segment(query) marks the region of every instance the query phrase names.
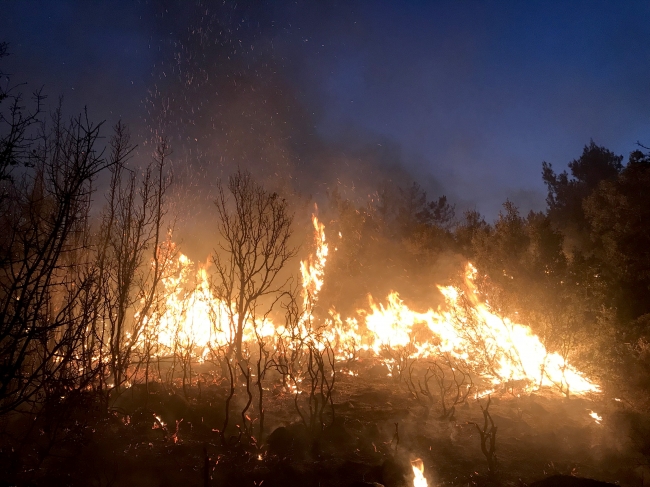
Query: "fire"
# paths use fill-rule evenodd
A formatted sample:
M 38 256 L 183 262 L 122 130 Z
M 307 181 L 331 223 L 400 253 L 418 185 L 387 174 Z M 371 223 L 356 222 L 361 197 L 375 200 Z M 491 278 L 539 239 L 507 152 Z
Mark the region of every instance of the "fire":
M 370 295 L 368 308 L 359 310 L 356 317 L 342 317 L 332 307 L 328 318 L 315 324 L 313 313 L 318 296 L 324 284 L 328 250 L 323 222 L 312 216 L 316 252 L 300 264 L 302 280 L 302 309 L 294 329 L 290 330 L 267 319 L 246 323 L 243 341 L 251 343 L 259 337 L 275 337 L 302 342 L 313 330 L 317 330 L 320 342 L 330 344 L 339 358 L 352 359 L 360 350 L 379 356 L 388 352 L 401 350 L 410 358 L 434 358 L 443 354 L 470 366 L 471 370 L 489 383 L 485 388 L 492 390 L 505 383 L 516 381 L 529 389 L 555 385 L 576 394 L 599 391 L 599 386 L 588 379 L 557 353 L 548 351 L 529 326 L 514 322 L 492 310 L 477 288 L 475 282 L 478 270 L 468 263 L 463 286 L 437 286 L 444 299 L 444 305 L 421 312 L 410 309 L 400 298 L 398 292 L 391 292 L 384 303 L 376 302 Z M 154 356 L 171 355 L 180 347 L 202 360 L 212 349 L 230 344 L 234 336 L 229 315 L 230 306 L 216 297 L 207 270 L 203 267 L 196 268 L 189 258 L 181 254 L 170 277 L 163 280 L 165 302 L 146 318 L 146 332 L 139 337 L 139 345 L 144 348 L 149 342 L 149 352 Z
M 193 263 L 186 255 L 180 254 L 176 263 L 176 268 L 172 276 L 163 280 L 165 299 L 163 304 L 157 312 L 153 312 L 146 320 L 147 328 L 139 340 L 141 347 L 147 339 L 153 339 L 155 345 L 152 356 L 170 356 L 178 350 L 188 352 L 202 360 L 210 350 L 229 344 L 234 334 L 231 329 L 227 303 L 220 300 L 215 296 L 205 268 L 201 267 L 195 272 Z M 265 336 L 274 332 L 274 326 L 266 321 L 257 321 L 255 325 L 259 334 Z M 254 334 L 253 327 L 250 323 L 246 330 L 246 337 L 250 339 Z
M 161 307 L 150 315 L 146 321 L 147 326 L 146 331 L 140 338 L 141 345 L 147 339 L 153 340 L 156 347 L 153 351 L 153 356 L 164 356 L 172 354 L 178 349 L 189 349 L 202 357 L 210 346 L 225 345 L 231 338 L 230 328 L 227 324 L 225 303 L 220 302 L 213 294 L 206 270 L 200 267 L 193 277 L 194 264 L 187 256 L 180 254 L 175 264 L 175 268 L 169 277 L 163 279 L 164 293 L 166 297 Z
M 470 364 L 494 385 L 512 381 L 520 381 L 539 388 L 548 385 L 562 386 L 577 394 L 599 391 L 599 386 L 588 380 L 557 353 L 547 351 L 541 341 L 528 326 L 516 323 L 493 312 L 487 303 L 479 300 L 480 294 L 475 286 L 476 268 L 468 263 L 465 277 L 464 290 L 453 286 L 437 286 L 445 300 L 445 308 L 420 313 L 410 310 L 395 291 L 388 296 L 386 305 L 378 305 L 370 298 L 370 313 L 366 313 L 366 326 L 372 334 L 370 347 L 377 353 L 383 348 L 412 345 L 414 349 L 412 357 L 427 357 L 447 353 Z M 413 329 L 416 324 L 426 325 L 435 338 L 427 342 L 413 341 Z
M 418 458 L 418 459 L 411 461 L 411 464 L 414 476 L 413 483 L 413 487 L 427 487 L 428 485 L 426 478 L 424 476 L 424 465 L 422 460 Z
M 163 280 L 163 293 L 166 297 L 161 307 L 145 318 L 145 332 L 138 339 L 139 348 L 147 349 L 147 341 L 153 342 L 154 346 L 150 348 L 152 356 L 169 356 L 179 349 L 188 351 L 202 359 L 213 349 L 228 345 L 232 340 L 234 335 L 229 314 L 229 305 L 214 295 L 207 271 L 203 266 L 195 270 L 195 265 L 185 254 L 180 254 L 175 262 L 170 275 Z M 300 265 L 302 278 L 303 312 L 300 321 L 301 328 L 307 328 L 312 319 L 312 312 L 318 294 L 324 282 L 324 269 L 328 253 L 328 246 L 325 240 L 324 226 L 314 214 L 312 220 L 315 232 L 316 252 Z M 284 327 L 275 325 L 271 320 L 267 319 L 247 323 L 244 332 L 244 342 L 253 342 L 257 336 L 266 337 L 284 333 Z M 232 321 L 238 320 L 236 314 Z
M 397 293 L 393 292 L 387 298 L 387 305 L 385 308 L 382 304 L 376 305 L 371 296 L 369 296 L 369 304 L 372 312 L 368 315 L 364 310 L 360 310 L 360 314 L 366 314 L 365 323 L 368 330 L 372 333 L 373 341 L 371 347 L 377 354 L 384 347 L 405 347 L 411 342 L 412 330 L 414 325 L 419 322 L 426 322 L 427 316 L 411 311 L 408 307 L 404 306 Z
M 597 424 L 601 424 L 602 420 L 602 416 L 597 413 L 593 411 L 590 411 L 589 415 L 596 423 Z
M 316 298 L 322 287 L 324 282 L 324 271 L 328 253 L 328 247 L 325 236 L 325 228 L 315 215 L 312 215 L 312 222 L 315 232 L 314 232 L 316 247 L 315 256 L 311 256 L 305 261 L 301 261 L 300 266 L 302 281 L 304 304 L 305 308 L 311 308 L 312 303 L 310 301 Z
M 315 256 L 311 254 L 306 261 L 301 261 L 300 267 L 302 282 L 303 308 L 303 313 L 299 324 L 303 329 L 310 327 L 312 320 L 312 312 L 319 293 L 324 283 L 324 271 L 328 253 L 328 247 L 325 237 L 324 226 L 314 214 L 312 220 L 316 249 Z

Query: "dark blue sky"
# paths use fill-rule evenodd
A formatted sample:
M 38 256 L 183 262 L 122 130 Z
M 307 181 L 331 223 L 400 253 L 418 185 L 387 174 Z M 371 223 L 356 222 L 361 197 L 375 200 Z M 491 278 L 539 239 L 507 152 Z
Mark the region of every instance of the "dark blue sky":
M 4 60 L 2 69 L 32 87 L 44 85 L 52 100 L 63 93 L 69 111 L 87 104 L 93 116 L 112 122 L 122 116 L 140 135 L 154 131 L 164 104 L 166 131 L 177 133 L 186 165 L 201 173 L 208 159 L 266 158 L 264 163 L 300 175 L 301 180 L 315 179 L 311 192 L 322 191 L 338 181 L 357 188 L 363 175 L 372 171 L 377 181 L 397 167 L 428 189 L 431 197 L 444 192 L 462 208 L 474 206 L 492 219 L 508 197 L 525 209 L 543 209 L 545 192 L 541 179 L 542 160 L 562 170 L 591 139 L 626 157 L 638 141 L 650 143 L 650 2 L 548 2 L 402 2 L 392 1 L 302 2 L 241 2 L 224 7 L 222 2 L 65 1 L 3 3 L 0 19 L 0 39 L 10 43 L 12 56 Z

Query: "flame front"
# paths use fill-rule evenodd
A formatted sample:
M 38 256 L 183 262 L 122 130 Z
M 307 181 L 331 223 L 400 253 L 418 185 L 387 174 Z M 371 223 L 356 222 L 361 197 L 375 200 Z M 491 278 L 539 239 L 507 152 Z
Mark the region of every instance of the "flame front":
M 371 334 L 372 342 L 370 346 L 377 354 L 384 347 L 413 345 L 413 357 L 426 357 L 446 353 L 468 363 L 495 385 L 519 380 L 529 388 L 550 385 L 559 386 L 577 394 L 600 391 L 599 387 L 587 379 L 557 353 L 548 351 L 528 326 L 516 323 L 493 312 L 487 303 L 479 301 L 479 293 L 475 286 L 476 268 L 468 263 L 466 272 L 464 290 L 451 286 L 437 286 L 445 300 L 445 308 L 420 313 L 410 310 L 394 291 L 388 296 L 386 306 L 374 304 L 372 297 L 370 304 L 371 312 L 366 315 L 366 325 Z M 426 325 L 433 335 L 433 339 L 426 342 L 413 341 L 413 329 L 416 324 Z
M 269 320 L 246 323 L 244 341 L 252 344 L 258 337 L 301 337 L 299 342 L 317 328 L 319 340 L 332 346 L 337 356 L 348 359 L 363 351 L 380 357 L 400 349 L 410 358 L 431 358 L 444 354 L 464 363 L 490 384 L 485 388 L 492 390 L 500 384 L 518 380 L 528 389 L 554 385 L 574 393 L 598 392 L 600 387 L 588 379 L 557 353 L 549 352 L 528 326 L 516 323 L 494 312 L 485 300 L 481 300 L 475 281 L 478 271 L 471 263 L 467 265 L 464 286 L 437 286 L 444 299 L 444 305 L 424 312 L 413 311 L 401 300 L 397 292 L 391 292 L 384 303 L 378 303 L 370 296 L 368 309 L 359 310 L 356 317 L 341 317 L 332 307 L 329 318 L 314 324 L 313 310 L 324 282 L 328 251 L 323 224 L 313 215 L 315 253 L 300 264 L 302 280 L 302 309 L 294 329 L 290 330 Z M 164 280 L 164 304 L 147 318 L 147 330 L 138 341 L 142 349 L 149 343 L 148 352 L 153 355 L 162 356 L 174 353 L 180 347 L 202 360 L 212 348 L 228 345 L 234 336 L 230 323 L 229 306 L 215 296 L 205 268 L 194 269 L 193 263 L 184 255 L 180 255 L 175 264 L 173 276 Z

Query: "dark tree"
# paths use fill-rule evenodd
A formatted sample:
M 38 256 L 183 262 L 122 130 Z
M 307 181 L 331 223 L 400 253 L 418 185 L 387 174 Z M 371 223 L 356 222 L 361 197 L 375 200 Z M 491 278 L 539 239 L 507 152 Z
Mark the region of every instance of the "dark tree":
M 88 248 L 88 220 L 93 180 L 98 173 L 110 165 L 110 161 L 95 150 L 101 126 L 90 123 L 83 115 L 64 123 L 59 110 L 53 117 L 50 131 L 44 134 L 38 143 L 19 140 L 20 144 L 26 143 L 33 159 L 33 168 L 16 181 L 8 180 L 1 182 L 3 191 L 11 197 L 1 199 L 0 221 L 0 413 L 14 409 L 22 403 L 45 397 L 52 391 L 64 387 L 68 390 L 82 387 L 81 381 L 92 379 L 79 363 L 84 352 L 86 334 L 92 327 L 92 308 L 97 296 L 92 294 L 96 281 L 96 273 L 81 256 Z
M 267 314 L 277 300 L 287 289 L 288 280 L 280 278 L 281 272 L 288 261 L 297 254 L 297 249 L 290 244 L 293 218 L 286 200 L 277 194 L 266 190 L 254 180 L 250 172 L 239 170 L 230 177 L 226 189 L 219 181 L 216 205 L 218 217 L 219 248 L 213 258 L 219 281 L 217 290 L 220 298 L 230 304 L 229 313 L 233 336 L 231 351 L 240 359 L 242 355 L 243 330 L 247 321 L 258 316 L 262 300 L 269 298 L 271 302 L 261 314 Z
M 12 169 L 21 165 L 34 165 L 38 163 L 38 155 L 32 151 L 39 135 L 38 128 L 42 119 L 42 103 L 45 97 L 39 92 L 33 93 L 33 108 L 29 109 L 25 106 L 24 95 L 19 90 L 20 85 L 11 85 L 8 76 L 6 84 L 2 86 L 2 79 L 5 75 L 0 68 L 0 181 L 11 178 Z M 7 55 L 8 43 L 0 43 L 0 60 Z
M 446 196 L 440 196 L 437 200 L 428 201 L 427 194 L 420 185 L 414 182 L 408 189 L 399 188 L 399 201 L 397 201 L 397 217 L 404 235 L 414 232 L 421 226 L 435 226 L 445 230 L 449 230 L 454 222 L 455 213 L 454 206 L 448 203 Z
M 548 190 L 547 200 L 548 214 L 552 221 L 564 234 L 569 245 L 570 250 L 577 249 L 589 250 L 590 244 L 588 225 L 583 210 L 583 200 L 593 192 L 601 181 L 611 180 L 615 179 L 622 169 L 622 156 L 618 156 L 602 146 L 597 146 L 592 140 L 589 145 L 584 147 L 581 157 L 572 161 L 568 165 L 571 172 L 571 176 L 565 171 L 559 174 L 554 172 L 551 164 L 544 162 L 542 176 Z
M 630 156 L 629 162 L 616 178 L 603 181 L 599 186 L 584 202 L 584 210 L 589 224 L 602 279 L 608 282 L 608 290 L 621 319 L 628 321 L 650 312 L 650 303 L 647 298 L 650 292 L 650 225 L 650 155 L 635 150 Z

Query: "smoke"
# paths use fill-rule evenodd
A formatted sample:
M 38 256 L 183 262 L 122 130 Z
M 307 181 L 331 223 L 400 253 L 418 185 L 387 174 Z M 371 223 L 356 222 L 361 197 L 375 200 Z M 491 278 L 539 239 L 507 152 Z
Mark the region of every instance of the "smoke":
M 143 4 L 160 50 L 143 105 L 146 112 L 140 129 L 142 138 L 151 146 L 162 137 L 167 137 L 174 149 L 175 207 L 179 215 L 179 233 L 198 255 L 209 251 L 210 231 L 203 222 L 210 221 L 212 193 L 216 179 L 227 177 L 237 166 L 247 169 L 266 187 L 293 199 L 299 208 L 308 208 L 298 216 L 306 222 L 313 202 L 323 205 L 333 191 L 360 204 L 364 204 L 384 181 L 408 185 L 416 178 L 407 168 L 404 155 L 396 142 L 352 125 L 335 137 L 325 135 L 318 130 L 327 96 L 308 86 L 316 71 L 310 56 L 315 50 L 302 48 L 303 44 L 318 42 L 320 37 L 331 36 L 331 29 L 344 29 L 354 25 L 351 7 L 336 9 L 336 26 L 330 8 L 276 4 L 185 2 L 177 1 L 165 5 Z M 422 186 L 442 194 L 442 186 L 430 176 Z M 297 17 L 310 27 L 308 35 L 294 23 Z

